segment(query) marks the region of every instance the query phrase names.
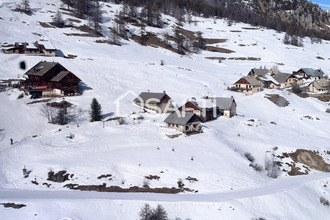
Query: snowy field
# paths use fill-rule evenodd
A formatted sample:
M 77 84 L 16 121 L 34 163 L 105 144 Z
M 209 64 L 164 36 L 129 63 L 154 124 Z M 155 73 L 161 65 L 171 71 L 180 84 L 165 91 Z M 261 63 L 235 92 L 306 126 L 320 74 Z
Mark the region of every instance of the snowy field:
M 289 153 L 301 148 L 322 152 L 329 151 L 330 114 L 325 112 L 329 104 L 313 98 L 301 98 L 285 90 L 266 90 L 250 96 L 230 91 L 226 89 L 255 67 L 273 67 L 276 63 L 282 72 L 292 72 L 304 67 L 321 68 L 326 74 L 330 74 L 330 41 L 324 41 L 320 44 L 311 44 L 308 38 L 304 38 L 304 48 L 289 46 L 282 43 L 284 34 L 263 28 L 252 30 L 248 24 L 238 23 L 228 27 L 226 20 L 197 18 L 198 24 L 184 24 L 184 29 L 203 32 L 205 38 L 227 39 L 226 43 L 212 44 L 236 52 L 228 54 L 204 51 L 199 53 L 182 56 L 165 49 L 143 46 L 131 41 L 122 40 L 122 47 L 95 42 L 106 38 L 68 36 L 63 33 L 81 33 L 77 30 L 69 28 L 43 28 L 39 22 L 50 22 L 61 4 L 60 0 L 31 0 L 32 16 L 12 11 L 16 6 L 13 1 L 0 0 L 0 43 L 30 42 L 42 39 L 47 40 L 64 53 L 78 55 L 75 59 L 5 54 L 0 51 L 0 79 L 13 79 L 24 76 L 25 70 L 19 69 L 19 62 L 25 61 L 28 69 L 42 60 L 58 62 L 78 76 L 90 89 L 85 90 L 82 96 L 64 98 L 75 105 L 78 117 L 65 126 L 50 124 L 41 114 L 40 109 L 43 103 L 29 104 L 32 100 L 27 97 L 16 99 L 21 92 L 16 89 L 0 93 L 0 203 L 12 202 L 27 205 L 20 209 L 5 208 L 0 205 L 0 219 L 54 219 L 58 220 L 113 219 L 139 219 L 138 213 L 143 204 L 148 203 L 154 208 L 158 203 L 164 206 L 170 219 L 250 219 L 262 217 L 266 219 L 329 219 L 330 208 L 319 203 L 320 197 L 330 200 L 330 174 L 311 169 L 309 175 L 290 176 L 284 171 L 275 179 L 268 177 L 265 171 L 256 172 L 244 155 L 247 151 L 252 154 L 258 164 L 264 166 L 266 154 L 277 146 L 276 154 Z M 207 96 L 227 97 L 234 96 L 237 104 L 237 116 L 230 118 L 221 117 L 214 121 L 202 124 L 204 133 L 170 139 L 165 135 L 179 133 L 165 128 L 163 121 L 168 114 L 141 113 L 141 109 L 131 103 L 135 95 L 148 90 L 155 92 L 165 91 L 180 106 L 187 98 Z M 177 187 L 178 180 L 182 179 L 185 186 L 199 192 L 174 194 L 81 192 L 63 188 L 64 184 L 71 183 L 83 185 L 116 185 L 125 188 L 144 185 L 145 176 L 158 175 L 160 179 L 147 181 L 150 187 Z M 127 124 L 119 125 L 117 121 L 89 123 L 88 113 L 93 96 L 102 104 L 103 113 L 108 117 L 124 116 Z M 107 3 L 105 7 L 103 30 L 107 32 L 120 6 Z M 56 171 L 65 170 L 74 176 L 64 183 L 55 183 L 47 180 L 47 175 L 50 170 Z M 289 106 L 281 108 L 265 98 L 265 94 L 278 94 L 289 101 Z M 261 57 L 260 61 L 225 60 L 220 63 L 204 57 Z M 173 34 L 172 29 L 175 19 L 165 16 L 171 22 L 164 29 L 146 28 L 149 32 Z M 23 178 L 22 170 L 24 166 L 31 172 L 28 178 Z M 105 174 L 112 174 L 112 180 L 96 178 Z M 144 118 L 139 124 L 133 119 L 141 114 Z M 189 176 L 199 179 L 193 183 L 185 179 Z M 325 161 L 329 163 L 330 155 L 324 154 Z M 138 27 L 130 26 L 131 31 L 138 31 Z M 77 25 L 88 24 L 84 19 Z M 74 17 L 63 14 L 65 19 Z M 10 138 L 16 143 L 10 146 Z M 41 183 L 52 184 L 49 188 Z M 74 134 L 73 140 L 67 137 Z M 39 186 L 30 182 L 37 181 Z M 165 65 L 160 65 L 162 59 Z

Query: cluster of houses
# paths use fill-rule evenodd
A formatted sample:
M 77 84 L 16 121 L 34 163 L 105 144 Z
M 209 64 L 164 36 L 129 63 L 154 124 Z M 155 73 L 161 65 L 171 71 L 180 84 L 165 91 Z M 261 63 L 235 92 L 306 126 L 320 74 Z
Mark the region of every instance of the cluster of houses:
M 51 97 L 70 96 L 79 94 L 79 82 L 81 81 L 76 75 L 69 71 L 64 67 L 60 64 L 56 62 L 51 62 L 41 61 L 34 66 L 24 74 L 28 77 L 25 81 L 21 83 L 21 89 L 23 90 L 33 98 L 46 97 Z
M 215 120 L 218 116 L 233 117 L 236 113 L 236 103 L 233 97 L 228 98 L 214 97 L 204 97 L 198 100 L 194 98 L 187 100 L 185 104 L 177 108 L 171 98 L 164 91 L 160 93 L 149 92 L 143 92 L 132 101 L 137 105 L 143 108 L 155 111 L 158 113 L 170 113 L 164 121 L 167 127 L 176 129 L 184 133 L 189 133 L 200 132 L 201 128 L 200 123 Z M 41 61 L 25 73 L 26 79 L 19 87 L 33 98 L 46 97 L 56 97 L 76 95 L 79 94 L 79 83 L 82 81 L 74 74 L 57 62 L 51 62 Z
M 50 42 L 46 41 L 36 41 L 32 43 L 22 42 L 17 42 L 12 45 L 8 46 L 8 48 L 2 49 L 4 53 L 9 54 L 24 54 L 29 55 L 48 56 L 56 56 L 56 52 L 57 50 Z
M 166 127 L 176 129 L 184 133 L 192 133 L 201 131 L 201 123 L 217 119 L 219 116 L 232 117 L 236 114 L 236 109 L 237 105 L 233 97 L 228 98 L 218 97 L 204 97 L 200 99 L 192 98 L 187 100 L 185 104 L 179 107 L 175 106 L 174 102 L 164 91 L 160 93 L 149 92 L 143 92 L 133 100 L 135 104 L 143 108 L 155 111 L 158 113 L 169 113 L 168 117 L 164 120 Z M 276 89 L 289 87 L 296 84 L 301 86 L 307 80 L 311 80 L 307 88 L 311 92 L 322 92 L 330 90 L 330 83 L 321 69 L 316 70 L 309 68 L 304 68 L 290 74 L 283 73 L 273 69 L 252 69 L 247 76 L 238 80 L 231 89 L 235 91 L 240 91 L 248 94 L 252 94 L 260 91 L 264 88 L 269 88 Z M 82 81 L 74 74 L 57 62 L 51 62 L 41 61 L 26 72 L 27 79 L 21 83 L 21 89 L 30 94 L 32 98 L 47 97 L 56 97 L 76 95 L 79 94 L 79 83 Z
M 309 92 L 317 93 L 326 91 L 330 91 L 330 80 L 328 80 L 325 73 L 321 69 L 303 68 L 295 72 L 291 73 L 283 73 L 275 69 L 261 69 L 254 68 L 248 73 L 246 77 L 243 77 L 233 84 L 235 85 L 230 89 L 234 91 L 242 92 L 248 94 L 253 94 L 260 91 L 264 88 L 274 89 L 278 89 L 291 87 L 294 85 L 302 85 L 307 82 L 309 83 L 307 88 Z
M 174 108 L 174 103 L 172 99 L 167 95 L 165 91 L 161 93 L 156 93 L 148 91 L 149 92 L 143 92 L 137 97 L 133 100 L 135 104 L 144 108 L 155 111 L 158 113 L 170 113 L 164 121 L 166 123 L 166 127 L 175 129 L 184 133 L 191 133 L 200 132 L 201 128 L 200 123 L 209 121 L 213 120 L 222 115 L 228 117 L 233 117 L 236 113 L 236 109 L 237 105 L 233 97 L 227 98 L 221 98 L 219 97 L 215 98 L 205 97 L 202 99 L 198 100 L 194 98 L 187 100 L 185 104 L 178 108 Z

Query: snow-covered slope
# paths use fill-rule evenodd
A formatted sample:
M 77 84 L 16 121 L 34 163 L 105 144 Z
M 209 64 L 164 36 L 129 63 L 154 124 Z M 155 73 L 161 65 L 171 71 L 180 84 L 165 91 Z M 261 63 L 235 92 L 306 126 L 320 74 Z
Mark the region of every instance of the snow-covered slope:
M 263 217 L 267 219 L 326 219 L 330 214 L 330 209 L 319 202 L 321 196 L 330 200 L 328 183 L 330 179 L 326 173 L 312 170 L 309 175 L 290 177 L 283 171 L 277 179 L 268 178 L 265 171 L 257 172 L 249 166 L 250 162 L 245 158 L 244 153 L 249 152 L 255 157 L 257 163 L 264 166 L 265 158 L 274 147 L 278 147 L 277 154 L 303 148 L 324 152 L 329 150 L 330 114 L 325 112 L 329 105 L 314 98 L 303 99 L 287 91 L 267 90 L 251 96 L 228 91 L 227 87 L 249 72 L 250 68 L 279 64 L 280 71 L 289 72 L 305 67 L 320 68 L 329 75 L 330 42 L 324 40 L 322 44 L 310 44 L 309 39 L 304 39 L 304 48 L 281 44 L 284 34 L 262 28 L 246 29 L 249 25 L 240 23 L 227 27 L 227 21 L 197 18 L 198 24 L 184 24 L 185 30 L 202 31 L 205 38 L 228 39 L 225 43 L 212 45 L 235 51 L 235 53 L 225 54 L 203 51 L 199 53 L 182 56 L 165 49 L 143 46 L 131 41 L 122 41 L 122 47 L 96 42 L 97 38 L 65 35 L 65 33 L 81 33 L 77 30 L 69 28 L 43 28 L 39 22 L 49 22 L 61 4 L 58 0 L 45 1 L 37 0 L 30 1 L 34 14 L 30 16 L 12 11 L 17 6 L 11 1 L 5 0 L 0 3 L 0 28 L 0 44 L 45 39 L 66 54 L 76 54 L 76 59 L 0 54 L 0 79 L 12 79 L 24 75 L 24 70 L 19 69 L 19 61 L 26 61 L 28 69 L 41 60 L 59 62 L 82 79 L 88 88 L 82 96 L 66 97 L 66 100 L 76 105 L 77 118 L 65 126 L 49 124 L 40 112 L 41 103 L 27 105 L 29 97 L 18 99 L 19 91 L 13 90 L 0 93 L 0 203 L 12 202 L 27 204 L 24 208 L 17 210 L 0 207 L 2 219 L 137 219 L 141 206 L 147 202 L 153 206 L 162 203 L 171 219 L 238 219 Z M 222 117 L 217 120 L 203 124 L 204 133 L 170 139 L 166 135 L 178 132 L 165 128 L 163 121 L 167 115 L 152 113 L 137 113 L 141 110 L 131 103 L 135 95 L 148 90 L 156 92 L 166 91 L 179 106 L 190 97 L 212 96 L 235 97 L 238 106 L 236 117 L 230 119 Z M 144 186 L 145 176 L 156 175 L 161 179 L 148 181 L 149 187 L 177 187 L 177 180 L 181 178 L 186 186 L 199 192 L 170 195 L 141 193 L 135 194 L 100 193 L 71 191 L 62 187 L 68 183 L 84 185 L 116 185 L 126 188 L 132 186 Z M 126 116 L 126 125 L 120 125 L 115 121 L 90 123 L 87 118 L 92 97 L 98 98 L 106 117 Z M 103 29 L 105 33 L 112 24 L 114 13 L 119 10 L 120 5 L 104 3 L 103 7 L 105 11 Z M 74 177 L 64 183 L 47 182 L 47 173 L 51 171 L 67 170 Z M 290 102 L 288 107 L 280 108 L 263 97 L 271 93 L 281 95 Z M 222 57 L 226 58 L 249 57 L 261 58 L 261 61 L 226 60 L 220 63 L 205 57 Z M 173 18 L 165 16 L 170 24 L 163 29 L 147 27 L 147 31 L 172 34 Z M 24 165 L 31 172 L 29 178 L 23 178 L 22 171 Z M 103 174 L 112 174 L 112 180 L 96 178 Z M 138 115 L 145 117 L 140 124 L 133 120 Z M 185 180 L 188 176 L 197 178 L 196 183 Z M 138 31 L 138 27 L 130 26 L 131 32 Z M 120 112 L 117 112 L 116 99 L 120 104 Z M 15 144 L 11 146 L 9 138 L 14 138 Z M 77 25 L 87 24 L 87 21 L 81 20 Z M 63 18 L 74 18 L 64 13 Z M 31 184 L 35 179 L 40 185 Z M 44 183 L 51 183 L 49 189 Z M 66 138 L 72 134 L 74 139 Z M 303 116 L 311 116 L 312 120 Z M 165 65 L 160 65 L 162 59 Z

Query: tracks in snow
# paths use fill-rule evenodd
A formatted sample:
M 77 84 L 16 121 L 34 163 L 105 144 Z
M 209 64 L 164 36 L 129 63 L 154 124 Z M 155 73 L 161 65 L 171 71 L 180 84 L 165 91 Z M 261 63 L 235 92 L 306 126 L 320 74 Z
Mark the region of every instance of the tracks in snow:
M 330 173 L 321 173 L 317 174 L 312 174 L 304 176 L 300 176 L 288 177 L 277 180 L 275 180 L 268 185 L 236 191 L 224 192 L 218 192 L 203 194 L 164 194 L 142 193 L 104 193 L 98 192 L 76 191 L 43 191 L 0 189 L 0 200 L 17 199 L 32 200 L 37 199 L 66 200 L 81 199 L 81 200 L 90 199 L 125 200 L 137 201 L 144 200 L 153 201 L 176 202 L 223 202 L 240 199 L 257 197 L 262 196 L 289 191 L 314 181 L 330 178 Z

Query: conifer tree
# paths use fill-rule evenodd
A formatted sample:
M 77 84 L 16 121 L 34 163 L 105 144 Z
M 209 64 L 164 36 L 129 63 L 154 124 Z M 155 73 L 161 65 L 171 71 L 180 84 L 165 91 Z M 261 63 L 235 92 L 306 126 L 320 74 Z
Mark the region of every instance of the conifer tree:
M 61 28 L 64 27 L 64 22 L 62 17 L 62 13 L 58 10 L 53 18 L 53 21 L 54 25 Z
M 151 219 L 160 220 L 168 220 L 167 213 L 163 206 L 158 204 L 156 208 L 153 210 Z
M 21 5 L 20 4 L 21 10 L 25 13 L 30 14 L 31 12 L 30 4 L 29 0 L 22 0 Z
M 98 99 L 94 98 L 93 99 L 90 106 L 91 106 L 90 115 L 90 121 L 92 122 L 97 121 L 101 121 L 102 111 L 101 106 L 97 100 Z

